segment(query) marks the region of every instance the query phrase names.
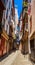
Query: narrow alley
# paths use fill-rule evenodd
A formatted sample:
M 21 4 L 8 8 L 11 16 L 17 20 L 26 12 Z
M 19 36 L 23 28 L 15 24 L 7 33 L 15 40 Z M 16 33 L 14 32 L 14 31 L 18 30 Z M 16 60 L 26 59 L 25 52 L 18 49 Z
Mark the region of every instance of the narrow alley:
M 0 65 L 35 65 L 35 0 L 0 0 Z

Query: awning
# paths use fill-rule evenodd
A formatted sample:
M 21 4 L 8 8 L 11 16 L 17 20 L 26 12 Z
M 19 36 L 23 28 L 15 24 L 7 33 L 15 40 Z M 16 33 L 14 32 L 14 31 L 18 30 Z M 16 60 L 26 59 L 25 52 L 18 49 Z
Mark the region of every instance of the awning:
M 35 39 L 35 31 L 32 31 L 30 35 L 29 36 L 30 40 L 33 39 Z
M 1 35 L 2 36 L 7 40 L 9 39 L 9 37 L 5 31 L 4 29 Z

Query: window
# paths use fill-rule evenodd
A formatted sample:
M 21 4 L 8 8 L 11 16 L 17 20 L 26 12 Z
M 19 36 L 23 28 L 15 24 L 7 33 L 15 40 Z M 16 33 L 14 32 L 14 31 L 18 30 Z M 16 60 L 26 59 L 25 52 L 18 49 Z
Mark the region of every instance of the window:
M 28 2 L 28 0 L 23 0 L 26 2 Z
M 4 29 L 5 23 L 5 9 L 3 12 L 2 24 L 2 25 Z
M 5 0 L 3 0 L 4 2 L 5 4 Z
M 2 23 L 3 29 L 5 25 L 5 18 L 4 20 L 3 18 Z
M 10 1 L 9 3 L 9 10 L 10 8 Z
M 8 22 L 10 25 L 11 21 L 11 17 L 9 16 Z
M 8 8 L 6 14 L 6 20 L 8 16 Z
M 8 0 L 7 1 L 8 3 Z
M 0 22 L 0 34 L 2 31 L 2 22 Z
M 8 29 L 8 24 L 6 27 L 6 33 Z
M 28 0 L 29 3 L 31 3 L 31 0 Z
M 3 0 L 6 7 L 7 1 L 7 0 Z
M 32 50 L 34 47 L 34 39 L 33 39 L 31 40 L 30 41 L 30 46 Z
M 11 6 L 11 2 L 9 2 L 9 10 Z
M 28 2 L 26 1 L 24 1 L 23 4 L 24 7 L 28 7 Z
M 25 23 L 25 30 L 28 30 L 28 23 Z

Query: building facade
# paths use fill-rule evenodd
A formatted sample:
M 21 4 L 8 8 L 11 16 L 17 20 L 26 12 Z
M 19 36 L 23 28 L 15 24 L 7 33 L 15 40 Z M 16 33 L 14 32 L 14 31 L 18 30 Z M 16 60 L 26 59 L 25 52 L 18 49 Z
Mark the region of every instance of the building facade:
M 0 55 L 1 57 L 3 53 L 2 48 L 2 35 L 1 37 L 2 31 L 2 20 L 3 14 L 3 10 L 7 9 L 6 8 L 4 1 L 1 0 L 0 3 Z
M 12 7 L 13 3 L 13 0 L 2 0 L 4 1 L 1 0 L 2 3 L 4 8 L 3 10 L 4 11 L 0 13 L 4 15 L 2 15 L 2 20 L 0 19 L 2 23 L 1 26 L 2 24 L 2 31 L 0 41 L 0 57 L 4 55 L 9 52 L 10 49 L 11 51 L 10 46 L 10 41 L 9 43 L 10 35 L 10 29 L 11 17 L 11 12 L 13 5 Z M 1 4 L 1 6 L 2 6 L 2 5 Z M 12 16 L 13 16 L 13 15 L 12 14 Z
M 22 14 L 23 24 L 23 31 L 22 42 L 22 53 L 26 54 L 27 52 L 28 54 L 28 0 L 24 0 L 23 3 L 23 7 L 22 11 L 23 15 Z
M 29 22 L 28 20 L 29 26 L 29 52 L 31 55 L 31 59 L 35 61 L 35 21 L 34 23 L 35 17 L 35 1 L 31 0 L 31 12 L 29 16 L 28 14 L 29 18 Z

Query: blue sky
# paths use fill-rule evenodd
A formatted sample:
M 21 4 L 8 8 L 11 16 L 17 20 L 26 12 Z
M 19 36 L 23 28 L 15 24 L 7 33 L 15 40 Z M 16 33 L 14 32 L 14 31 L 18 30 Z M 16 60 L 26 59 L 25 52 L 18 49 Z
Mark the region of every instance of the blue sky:
M 22 0 L 14 0 L 15 5 L 17 5 L 18 9 L 18 14 L 20 17 L 20 14 L 22 10 Z

